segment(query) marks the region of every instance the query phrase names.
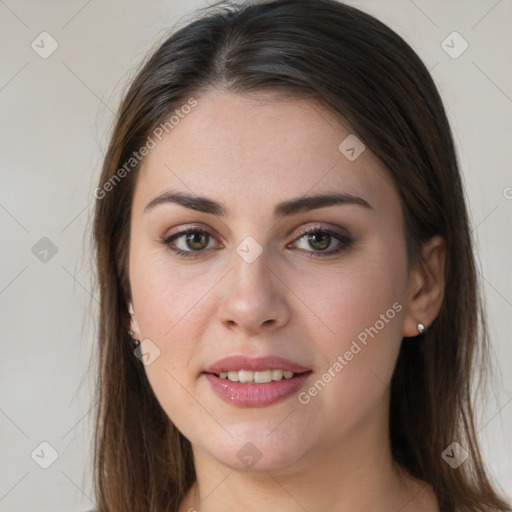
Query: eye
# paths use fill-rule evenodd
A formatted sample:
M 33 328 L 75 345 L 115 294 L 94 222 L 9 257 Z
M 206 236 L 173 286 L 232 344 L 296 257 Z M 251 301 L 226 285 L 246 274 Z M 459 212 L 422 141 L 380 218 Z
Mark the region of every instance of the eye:
M 328 256 L 339 253 L 352 245 L 353 240 L 348 234 L 334 231 L 329 229 L 317 227 L 313 227 L 302 232 L 302 235 L 296 240 L 299 241 L 304 240 L 303 246 L 307 246 L 300 249 L 306 252 L 311 252 L 310 257 L 319 257 Z M 326 250 L 333 245 L 334 240 L 338 241 L 336 248 L 330 250 Z M 308 247 L 314 249 L 314 251 L 308 250 Z
M 166 237 L 161 241 L 164 245 L 168 246 L 171 251 L 180 256 L 185 257 L 194 257 L 194 253 L 202 252 L 205 249 L 212 248 L 208 245 L 210 241 L 214 240 L 213 236 L 207 231 L 196 228 L 189 228 Z M 180 241 L 177 243 L 174 241 Z

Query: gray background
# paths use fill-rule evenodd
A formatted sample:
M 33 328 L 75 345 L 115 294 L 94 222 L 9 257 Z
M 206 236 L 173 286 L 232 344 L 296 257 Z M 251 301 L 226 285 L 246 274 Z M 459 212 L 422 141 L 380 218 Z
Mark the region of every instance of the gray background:
M 1 185 L 0 194 L 1 257 L 0 266 L 0 331 L 2 338 L 0 364 L 0 511 L 83 511 L 94 507 L 89 466 L 91 453 L 91 376 L 86 372 L 94 346 L 96 297 L 92 296 L 92 279 L 89 235 L 94 189 L 118 101 L 138 62 L 179 19 L 207 3 L 179 0 L 141 2 L 113 0 L 48 1 L 0 0 L 1 67 L 0 90 Z M 468 195 L 473 232 L 478 248 L 498 380 L 477 420 L 480 440 L 493 475 L 512 498 L 512 376 L 509 371 L 512 358 L 512 297 L 511 274 L 512 230 L 511 119 L 512 103 L 511 70 L 512 0 L 395 0 L 385 2 L 364 0 L 348 2 L 373 14 L 397 31 L 421 56 L 438 84 L 452 123 Z M 51 40 L 40 34 L 46 30 L 59 45 L 55 52 L 44 59 L 30 46 L 34 40 L 39 52 L 51 50 Z M 463 48 L 463 40 L 447 36 L 456 30 L 470 46 L 458 58 L 452 57 Z M 52 462 L 52 449 L 40 443 L 49 442 L 58 458 L 45 470 L 39 465 Z

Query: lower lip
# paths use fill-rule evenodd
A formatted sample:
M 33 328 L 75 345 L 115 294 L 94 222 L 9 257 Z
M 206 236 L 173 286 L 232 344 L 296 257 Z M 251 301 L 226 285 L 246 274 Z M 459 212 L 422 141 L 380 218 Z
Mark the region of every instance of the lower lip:
M 313 372 L 309 371 L 288 379 L 261 384 L 252 384 L 233 382 L 227 379 L 223 379 L 213 374 L 204 374 L 211 386 L 213 390 L 221 399 L 230 404 L 242 407 L 262 407 L 274 404 L 284 399 L 297 392 L 303 386 Z

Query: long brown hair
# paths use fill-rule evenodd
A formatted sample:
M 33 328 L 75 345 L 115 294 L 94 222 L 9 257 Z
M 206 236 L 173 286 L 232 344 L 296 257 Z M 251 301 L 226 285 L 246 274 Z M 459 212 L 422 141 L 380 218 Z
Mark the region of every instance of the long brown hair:
M 475 434 L 472 390 L 473 376 L 486 370 L 488 343 L 463 189 L 449 124 L 434 82 L 418 56 L 395 32 L 368 14 L 332 0 L 279 0 L 240 5 L 215 5 L 169 37 L 143 65 L 122 101 L 96 192 L 94 231 L 100 303 L 94 474 L 98 512 L 153 512 L 174 511 L 196 478 L 190 443 L 174 426 L 158 402 L 146 378 L 142 363 L 134 356 L 128 332 L 130 289 L 127 264 L 131 206 L 138 165 L 126 166 L 158 125 L 165 123 L 169 115 L 192 97 L 216 88 L 242 93 L 273 91 L 317 101 L 344 120 L 371 151 L 385 164 L 402 199 L 409 263 L 418 262 L 422 242 L 439 233 L 446 243 L 445 295 L 439 316 L 417 343 L 402 343 L 391 386 L 390 435 L 393 457 L 404 468 L 433 487 L 442 511 L 473 511 L 510 510 L 487 477 Z M 455 440 L 469 452 L 469 458 L 454 470 L 441 457 L 442 452 Z

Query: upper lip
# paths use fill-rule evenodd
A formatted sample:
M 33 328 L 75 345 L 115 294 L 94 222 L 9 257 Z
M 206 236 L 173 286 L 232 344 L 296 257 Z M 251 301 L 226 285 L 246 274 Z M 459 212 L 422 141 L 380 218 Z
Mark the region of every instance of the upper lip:
M 215 373 L 217 374 L 221 372 L 245 370 L 252 371 L 261 371 L 273 369 L 280 369 L 294 372 L 295 373 L 302 373 L 310 370 L 310 369 L 288 360 L 274 355 L 259 357 L 250 357 L 242 355 L 233 355 L 221 359 L 204 369 L 205 373 Z

